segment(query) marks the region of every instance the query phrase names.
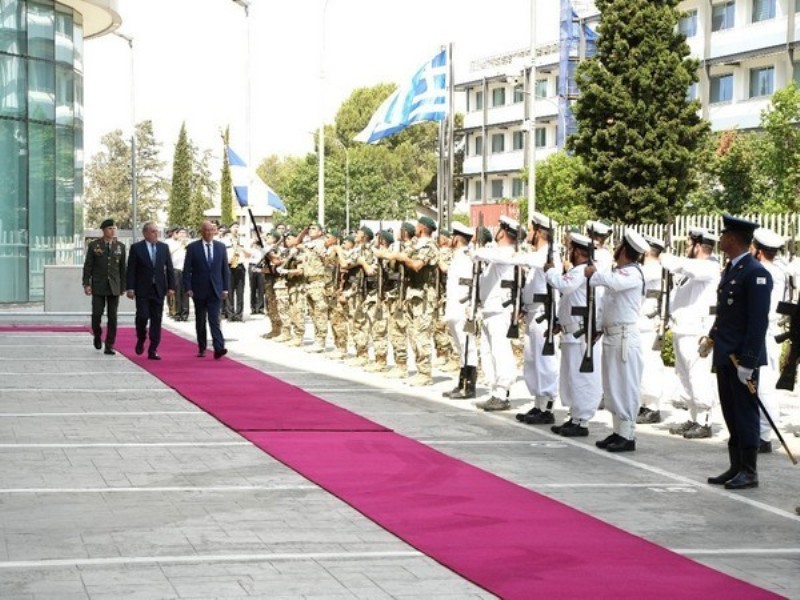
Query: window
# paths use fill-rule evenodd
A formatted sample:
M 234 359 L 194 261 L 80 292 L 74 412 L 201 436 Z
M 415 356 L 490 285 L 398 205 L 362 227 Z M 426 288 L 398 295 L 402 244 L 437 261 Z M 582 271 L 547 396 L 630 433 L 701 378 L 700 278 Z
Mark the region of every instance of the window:
M 733 74 L 724 74 L 726 75 L 712 76 L 710 80 L 710 103 L 732 102 L 733 82 Z
M 500 87 L 492 90 L 492 107 L 505 106 L 505 87 Z
M 800 63 L 794 63 L 793 66 L 793 80 L 799 87 L 800 85 Z
M 474 142 L 475 140 L 475 155 L 482 155 L 483 153 L 483 137 L 481 136 L 476 136 Z
M 535 131 L 535 146 L 538 148 L 542 148 L 546 146 L 547 141 L 546 128 L 542 127 L 537 127 Z
M 697 28 L 698 14 L 697 10 L 692 10 L 686 12 L 681 18 L 679 22 L 678 29 L 681 34 L 688 38 L 696 36 L 697 32 Z
M 735 15 L 735 2 L 732 0 L 719 4 L 713 5 L 712 10 L 712 31 L 717 31 L 729 29 L 734 27 Z
M 774 92 L 774 66 L 750 69 L 750 79 L 749 98 L 769 96 Z
M 698 98 L 698 86 L 697 82 L 693 82 L 688 86 L 686 98 L 688 102 Z
M 517 198 L 522 197 L 524 193 L 523 183 L 522 179 L 518 178 L 512 178 L 512 197 Z
M 484 106 L 483 99 L 483 91 L 476 91 L 475 96 L 475 110 L 482 110 Z
M 496 180 L 492 180 L 491 185 L 491 199 L 499 199 L 503 198 L 503 188 L 504 190 L 503 180 L 498 179 Z
M 520 83 L 514 86 L 513 99 L 513 103 L 519 103 L 524 102 L 525 96 L 524 85 Z
M 483 196 L 482 191 L 482 182 L 480 181 L 476 181 L 474 186 L 475 194 L 474 199 L 479 201 L 482 200 Z
M 514 131 L 512 138 L 512 150 L 516 151 L 523 150 L 524 146 L 524 131 Z
M 776 15 L 776 4 L 775 0 L 753 0 L 752 22 L 754 23 L 772 19 L 774 19 Z
M 492 153 L 501 153 L 505 151 L 504 145 L 505 139 L 505 135 L 501 133 L 497 134 L 493 134 L 491 138 L 491 149 Z
M 547 79 L 540 79 L 536 81 L 535 90 L 535 98 L 544 98 L 548 97 L 548 83 Z

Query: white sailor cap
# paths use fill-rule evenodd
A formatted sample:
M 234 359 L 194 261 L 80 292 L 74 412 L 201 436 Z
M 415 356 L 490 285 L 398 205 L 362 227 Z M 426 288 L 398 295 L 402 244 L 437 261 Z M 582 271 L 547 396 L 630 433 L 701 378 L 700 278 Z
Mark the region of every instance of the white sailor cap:
M 505 215 L 501 215 L 499 218 L 499 223 L 501 228 L 507 229 L 512 231 L 516 235 L 519 230 L 519 222 Z
M 762 228 L 755 229 L 754 236 L 754 241 L 757 247 L 772 250 L 777 250 L 784 246 L 785 242 L 784 238 L 772 230 L 767 228 Z
M 633 229 L 627 228 L 624 233 L 624 239 L 636 252 L 643 254 L 649 251 L 650 247 L 644 237 Z
M 590 229 L 595 235 L 606 236 L 610 234 L 612 230 L 611 226 L 608 224 L 598 220 L 588 220 L 586 223 L 587 232 Z
M 474 235 L 474 229 L 457 221 L 453 221 L 452 226 L 452 230 L 454 234 L 458 234 L 471 239 Z
M 713 245 L 720 241 L 720 236 L 713 231 L 708 229 L 702 236 L 703 243 Z
M 588 249 L 590 244 L 592 243 L 591 239 L 587 236 L 577 232 L 571 232 L 569 235 L 569 240 L 571 244 L 579 246 L 583 248 Z
M 532 213 L 531 222 L 532 224 L 541 228 L 548 229 L 557 227 L 558 223 L 554 220 L 540 212 L 536 211 Z
M 654 248 L 661 252 L 665 250 L 666 246 L 665 242 L 658 238 L 651 236 L 645 235 L 644 238 L 647 243 L 653 248 Z

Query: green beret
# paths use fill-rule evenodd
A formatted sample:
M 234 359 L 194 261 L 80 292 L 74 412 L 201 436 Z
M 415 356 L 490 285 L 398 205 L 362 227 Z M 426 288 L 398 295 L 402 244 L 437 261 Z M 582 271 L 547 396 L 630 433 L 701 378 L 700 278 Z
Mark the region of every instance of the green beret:
M 338 239 L 341 239 L 341 234 L 339 229 L 334 227 L 332 227 L 327 231 L 326 235 L 329 235 L 334 237 Z
M 343 241 L 348 242 L 354 243 L 355 241 L 355 239 L 353 235 L 349 235 L 345 237 Z
M 104 229 L 108 227 L 112 227 L 116 225 L 113 219 L 109 218 L 110 219 L 105 219 L 100 225 L 100 229 Z
M 406 231 L 412 238 L 416 233 L 416 229 L 414 225 L 412 223 L 408 222 L 403 222 L 401 226 L 401 231 Z
M 391 231 L 385 230 L 381 230 L 378 235 L 388 244 L 393 244 L 395 240 L 393 235 Z
M 319 222 L 312 222 L 307 226 L 311 227 L 315 227 L 321 229 L 323 229 Z
M 443 228 L 439 230 L 439 236 L 442 237 L 448 238 L 452 237 L 452 232 L 448 229 Z
M 359 230 L 363 232 L 367 237 L 371 241 L 374 237 L 374 233 L 372 229 L 367 226 L 361 226 Z
M 287 237 L 297 237 L 297 232 L 287 228 L 284 232 L 284 236 Z
M 436 231 L 437 227 L 436 222 L 432 218 L 425 216 L 418 218 L 419 223 L 423 225 L 431 231 Z

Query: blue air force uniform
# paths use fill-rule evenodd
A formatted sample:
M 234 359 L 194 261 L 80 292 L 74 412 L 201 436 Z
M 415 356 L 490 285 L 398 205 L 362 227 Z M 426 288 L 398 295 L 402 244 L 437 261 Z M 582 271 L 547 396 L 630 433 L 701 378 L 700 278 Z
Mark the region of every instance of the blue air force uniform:
M 739 489 L 757 486 L 756 459 L 760 443 L 758 403 L 743 381 L 748 371 L 740 372 L 730 359 L 730 355 L 736 355 L 743 370 L 752 370 L 751 378 L 757 382 L 758 367 L 768 363 L 765 344 L 772 287 L 772 275 L 748 252 L 732 257 L 722 276 L 717 292 L 716 319 L 708 335 L 713 341 L 713 364 L 716 369 L 718 389 L 724 418 L 730 434 L 729 449 L 731 468 L 720 476 L 709 478 L 710 483 L 724 484 L 727 489 Z M 725 228 L 722 233 L 740 231 L 751 236 L 758 224 L 725 215 L 724 220 Z

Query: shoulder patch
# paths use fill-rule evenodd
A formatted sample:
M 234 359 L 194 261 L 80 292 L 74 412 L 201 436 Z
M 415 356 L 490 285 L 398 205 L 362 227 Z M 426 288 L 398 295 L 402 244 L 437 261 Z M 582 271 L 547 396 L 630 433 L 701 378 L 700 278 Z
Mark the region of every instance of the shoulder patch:
M 767 283 L 767 278 L 765 277 L 757 277 L 756 280 L 756 285 L 766 285 Z

